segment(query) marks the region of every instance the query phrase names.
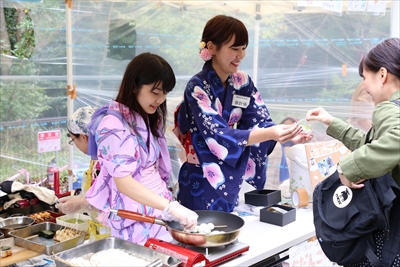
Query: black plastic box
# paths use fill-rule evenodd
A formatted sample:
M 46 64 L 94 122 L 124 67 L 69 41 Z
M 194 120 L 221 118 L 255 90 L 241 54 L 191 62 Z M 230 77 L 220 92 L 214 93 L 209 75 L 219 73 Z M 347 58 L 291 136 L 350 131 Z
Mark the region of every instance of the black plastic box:
M 278 203 L 281 201 L 281 191 L 279 190 L 271 190 L 265 189 L 263 190 L 256 190 L 248 192 L 244 194 L 245 200 L 245 204 L 248 204 L 256 206 L 268 206 L 273 204 Z
M 284 226 L 296 220 L 296 209 L 291 207 L 275 204 L 274 204 L 260 210 L 260 221 L 280 226 Z M 286 213 L 279 213 L 268 210 L 268 209 L 272 207 L 277 207 L 281 209 L 283 209 L 287 211 Z

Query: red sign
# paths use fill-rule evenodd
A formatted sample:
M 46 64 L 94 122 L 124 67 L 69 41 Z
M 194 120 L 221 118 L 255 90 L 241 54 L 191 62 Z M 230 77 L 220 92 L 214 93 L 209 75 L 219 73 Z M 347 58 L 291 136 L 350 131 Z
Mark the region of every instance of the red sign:
M 56 130 L 52 131 L 38 132 L 38 152 L 41 153 L 55 151 L 57 151 L 61 149 L 60 135 L 60 130 Z

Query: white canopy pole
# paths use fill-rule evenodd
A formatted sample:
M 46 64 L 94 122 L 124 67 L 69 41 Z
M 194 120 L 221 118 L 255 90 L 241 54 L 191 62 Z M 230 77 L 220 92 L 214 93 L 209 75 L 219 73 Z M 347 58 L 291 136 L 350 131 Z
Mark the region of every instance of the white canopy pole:
M 67 99 L 67 119 L 71 118 L 74 111 L 73 108 L 73 100 L 72 96 L 75 94 L 69 94 L 74 91 L 73 79 L 72 52 L 72 18 L 71 14 L 72 4 L 72 0 L 68 0 L 70 1 L 66 1 L 66 48 L 67 70 L 67 88 L 68 92 Z M 68 167 L 69 171 L 73 169 L 73 154 L 74 146 L 68 146 L 69 152 Z M 71 191 L 72 189 L 72 175 L 68 175 L 68 190 Z
M 260 12 L 260 4 L 256 4 L 256 13 L 254 29 L 254 46 L 253 65 L 253 72 L 252 79 L 255 86 L 257 87 L 258 75 L 258 66 L 259 46 L 259 37 L 260 25 L 261 15 L 259 14 Z
M 392 0 L 391 4 L 391 8 L 390 27 L 390 37 L 395 38 L 399 38 L 400 36 L 400 29 L 399 31 L 400 23 L 399 17 L 400 15 L 400 4 L 398 0 Z

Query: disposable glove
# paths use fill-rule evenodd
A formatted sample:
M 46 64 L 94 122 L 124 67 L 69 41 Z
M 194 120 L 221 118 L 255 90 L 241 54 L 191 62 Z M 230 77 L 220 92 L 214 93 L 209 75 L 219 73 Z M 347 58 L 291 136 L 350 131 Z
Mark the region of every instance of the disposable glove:
M 191 230 L 193 230 L 197 225 L 198 214 L 191 210 L 183 206 L 179 203 L 176 201 L 171 201 L 168 205 L 163 211 L 162 215 L 161 216 L 164 220 L 171 221 L 171 220 L 178 221 L 185 228 Z
M 72 196 L 61 198 L 58 201 L 58 202 L 55 207 L 59 209 L 62 213 L 66 214 L 70 214 L 75 213 L 79 211 L 83 212 L 88 210 L 90 206 L 89 202 L 88 202 L 84 196 L 78 195 L 80 196 Z

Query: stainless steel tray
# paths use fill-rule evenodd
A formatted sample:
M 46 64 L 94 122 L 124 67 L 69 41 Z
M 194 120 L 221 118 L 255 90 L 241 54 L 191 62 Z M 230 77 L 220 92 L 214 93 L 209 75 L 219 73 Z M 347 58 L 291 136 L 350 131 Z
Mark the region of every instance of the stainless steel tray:
M 124 250 L 133 255 L 149 261 L 149 266 L 151 266 L 150 263 L 160 259 L 163 265 L 156 265 L 159 266 L 168 267 L 166 266 L 176 267 L 180 265 L 182 261 L 177 258 L 151 249 L 137 244 L 131 243 L 122 239 L 112 237 L 107 238 L 103 239 L 71 249 L 65 251 L 57 254 L 53 258 L 55 262 L 57 267 L 70 266 L 56 258 L 60 258 L 64 261 L 67 261 L 73 258 L 82 257 L 88 254 L 92 253 L 96 253 L 103 250 L 112 249 L 119 249 Z
M 17 245 L 42 254 L 51 255 L 77 246 L 83 243 L 85 238 L 86 233 L 83 233 L 74 238 L 61 242 L 54 241 L 53 239 L 47 239 L 43 237 L 31 237 L 43 230 L 49 230 L 56 231 L 61 228 L 67 228 L 60 225 L 50 222 L 45 222 L 27 227 L 22 229 L 16 230 L 9 232 L 10 236 L 14 237 L 15 243 Z

